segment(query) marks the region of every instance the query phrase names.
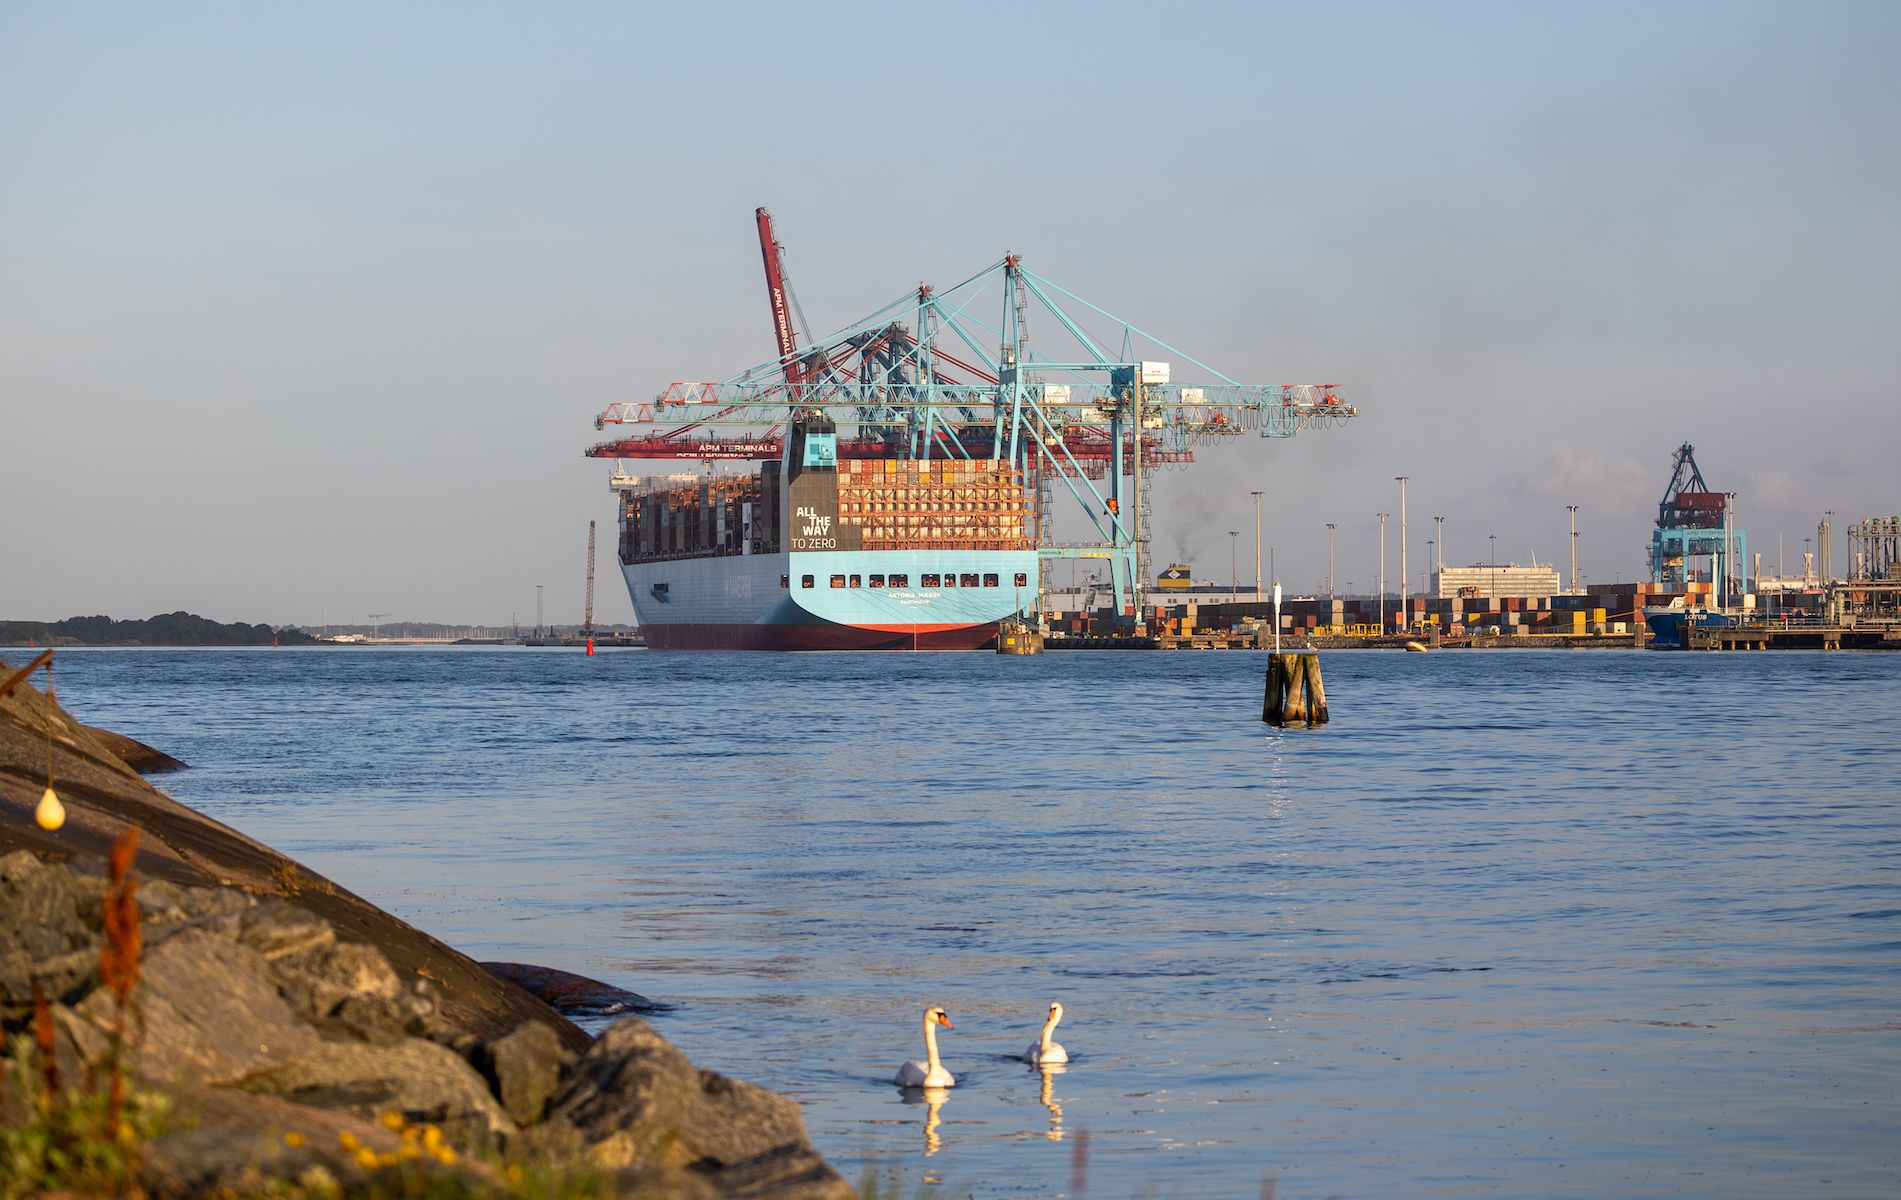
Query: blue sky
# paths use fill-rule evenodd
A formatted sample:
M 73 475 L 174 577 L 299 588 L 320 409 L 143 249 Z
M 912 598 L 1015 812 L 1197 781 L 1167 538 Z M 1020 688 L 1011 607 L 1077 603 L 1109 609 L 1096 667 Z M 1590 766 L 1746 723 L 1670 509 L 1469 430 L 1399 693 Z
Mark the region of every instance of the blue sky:
M 1824 508 L 1845 516 L 1901 510 L 1894 470 L 1901 189 L 1900 10 L 1890 5 L 970 5 L 957 7 L 543 5 L 0 5 L 0 617 L 140 616 L 183 607 L 224 619 L 505 621 L 545 585 L 549 615 L 578 620 L 586 520 L 612 516 L 602 465 L 581 458 L 597 410 L 685 378 L 718 378 L 773 353 L 750 211 L 774 209 L 804 309 L 820 329 L 842 324 L 925 279 L 947 284 L 1014 250 L 1039 271 L 1245 380 L 1341 382 L 1365 415 L 1349 429 L 1222 449 L 1160 483 L 1156 557 L 1226 576 L 1225 530 L 1252 528 L 1251 488 L 1265 488 L 1279 574 L 1298 590 L 1324 576 L 1327 520 L 1339 523 L 1340 580 L 1371 581 L 1379 509 L 1397 511 L 1396 474 L 1411 474 L 1412 563 L 1422 562 L 1428 514 L 1446 515 L 1449 557 L 1566 557 L 1566 503 L 1579 503 L 1586 576 L 1636 575 L 1675 445 L 1689 439 L 1769 561 L 1782 531 L 1792 567 Z M 631 616 L 604 553 L 601 618 Z

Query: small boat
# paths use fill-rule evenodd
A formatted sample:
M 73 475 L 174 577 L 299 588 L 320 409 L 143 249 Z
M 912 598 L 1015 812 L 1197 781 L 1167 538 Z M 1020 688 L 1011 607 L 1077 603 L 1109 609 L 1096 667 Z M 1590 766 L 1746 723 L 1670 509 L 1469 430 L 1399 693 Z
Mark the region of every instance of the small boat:
M 1429 647 L 1421 642 L 1414 640 L 1405 643 L 1405 649 L 1410 652 L 1427 652 Z

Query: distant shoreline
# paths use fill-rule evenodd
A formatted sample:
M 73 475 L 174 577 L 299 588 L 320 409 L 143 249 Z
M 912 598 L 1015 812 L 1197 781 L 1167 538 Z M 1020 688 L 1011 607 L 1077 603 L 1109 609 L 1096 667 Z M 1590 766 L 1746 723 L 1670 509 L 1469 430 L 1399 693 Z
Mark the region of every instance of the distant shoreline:
M 273 646 L 318 644 L 318 640 L 292 627 L 274 628 L 265 624 L 223 623 L 180 610 L 140 620 L 117 620 L 104 615 L 76 616 L 53 622 L 0 620 L 0 646 L 70 648 L 89 646 Z

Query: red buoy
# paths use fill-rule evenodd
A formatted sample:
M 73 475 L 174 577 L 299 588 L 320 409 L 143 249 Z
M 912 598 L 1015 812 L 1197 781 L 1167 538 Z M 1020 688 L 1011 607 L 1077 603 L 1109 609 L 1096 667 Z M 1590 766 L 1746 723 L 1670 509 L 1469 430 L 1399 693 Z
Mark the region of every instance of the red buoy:
M 586 649 L 587 656 L 594 656 L 594 639 L 590 635 L 587 640 Z

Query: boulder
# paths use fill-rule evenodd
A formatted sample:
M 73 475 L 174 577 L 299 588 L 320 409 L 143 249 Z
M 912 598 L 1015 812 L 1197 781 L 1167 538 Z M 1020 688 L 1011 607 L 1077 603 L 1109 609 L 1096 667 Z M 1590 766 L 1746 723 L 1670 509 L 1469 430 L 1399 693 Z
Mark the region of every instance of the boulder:
M 625 1014 L 667 1011 L 673 1006 L 604 982 L 562 970 L 530 964 L 507 962 L 481 962 L 481 966 L 496 976 L 520 986 L 566 1016 L 605 1017 Z
M 491 1149 L 498 1138 L 516 1132 L 515 1125 L 490 1094 L 486 1083 L 466 1061 L 449 1049 L 424 1039 L 406 1038 L 391 1045 L 324 1041 L 294 1060 L 257 1071 L 236 1082 L 241 1090 L 281 1098 L 302 1106 L 345 1112 L 369 1120 L 394 1111 L 410 1122 L 437 1124 L 452 1143 L 465 1150 Z
M 503 1108 L 518 1125 L 530 1125 L 541 1119 L 547 1101 L 557 1086 L 564 1063 L 573 1058 L 554 1031 L 541 1023 L 526 1023 L 509 1033 L 480 1044 L 475 1053 L 475 1065 L 484 1073 Z
M 483 969 L 472 960 L 264 845 L 173 800 L 131 770 L 107 743 L 33 686 L 23 685 L 0 697 L 0 855 L 19 848 L 62 860 L 85 856 L 101 860 L 127 825 L 142 831 L 137 868 L 147 886 L 159 881 L 291 901 L 332 925 L 340 940 L 376 946 L 407 985 L 426 978 L 437 986 L 441 1020 L 478 1038 L 500 1036 L 526 1021 L 539 1021 L 556 1030 L 571 1050 L 584 1049 L 589 1036 L 540 1000 Z M 49 738 L 53 746 L 53 775 L 68 818 L 57 832 L 39 829 L 33 814 L 46 783 Z M 8 927 L 30 927 L 34 922 L 7 922 Z M 0 898 L 0 914 L 10 908 Z
M 139 1035 L 133 1041 L 130 1063 L 137 1074 L 160 1084 L 187 1078 L 208 1084 L 227 1083 L 314 1052 L 320 1043 L 316 1032 L 283 1000 L 270 976 L 270 965 L 255 951 L 207 929 L 185 929 L 146 951 L 137 996 Z M 78 1014 L 102 1032 L 114 1022 L 114 997 L 102 987 L 89 994 L 77 1007 Z
M 269 1196 L 324 1195 L 322 1190 L 302 1192 L 284 1187 L 313 1167 L 321 1167 L 335 1179 L 352 1180 L 358 1176 L 351 1154 L 340 1145 L 339 1134 L 347 1133 L 358 1144 L 386 1154 L 399 1148 L 399 1137 L 381 1124 L 346 1114 L 296 1105 L 277 1098 L 223 1088 L 185 1088 L 177 1095 L 179 1118 L 148 1149 L 140 1179 L 148 1195 L 157 1200 L 196 1200 L 210 1196 Z
M 18 851 L 0 856 L 0 933 L 0 1020 L 16 1025 L 31 1009 L 34 982 L 38 982 L 51 999 L 76 1001 L 98 963 L 99 915 L 104 883 L 45 863 L 29 852 Z
M 118 759 L 133 770 L 143 774 L 159 773 L 183 769 L 188 765 L 183 761 L 126 735 L 92 726 L 81 726 L 90 734 L 97 738 L 114 753 Z
M 549 1102 L 546 1120 L 575 1129 L 603 1167 L 685 1167 L 711 1179 L 723 1193 L 808 1197 L 845 1197 L 852 1191 L 809 1146 L 797 1104 L 762 1088 L 693 1067 L 683 1054 L 638 1017 L 625 1017 L 608 1028 L 570 1070 Z

